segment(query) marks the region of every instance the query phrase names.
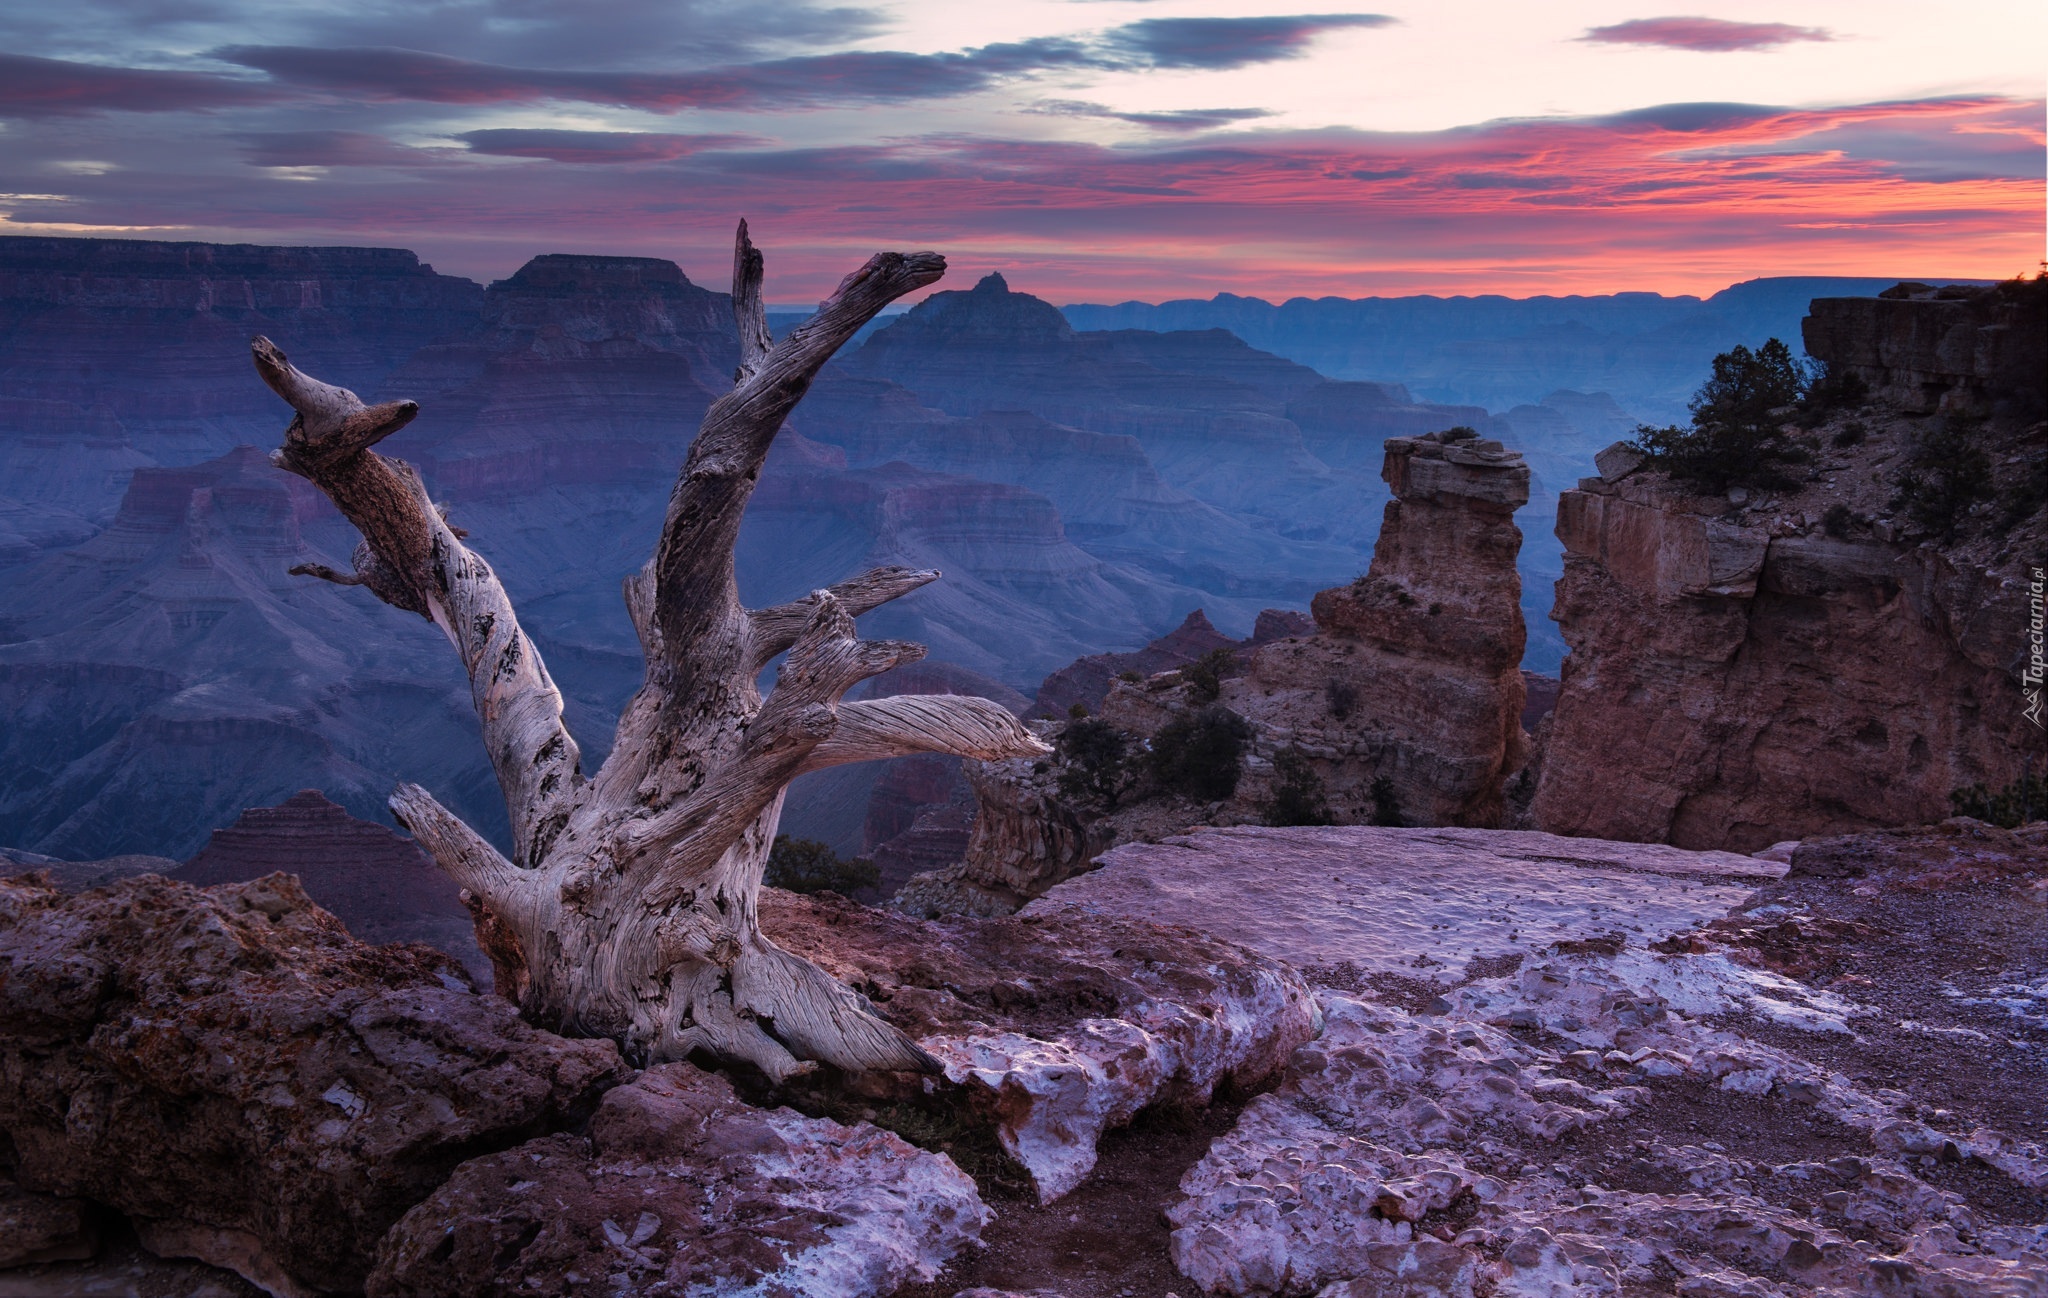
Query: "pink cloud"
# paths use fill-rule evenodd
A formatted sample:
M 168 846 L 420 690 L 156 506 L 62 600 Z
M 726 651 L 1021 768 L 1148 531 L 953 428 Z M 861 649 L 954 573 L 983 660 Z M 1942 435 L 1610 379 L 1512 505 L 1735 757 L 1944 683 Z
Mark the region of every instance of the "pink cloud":
M 251 105 L 276 100 L 278 91 L 265 85 L 204 74 L 119 67 L 0 53 L 0 117 L 58 117 L 113 111 L 157 112 L 198 110 Z
M 963 274 L 998 266 L 1017 286 L 1061 301 L 1201 295 L 1220 290 L 1268 296 L 1418 292 L 1697 292 L 1768 274 L 2009 275 L 2033 266 L 2042 240 L 2043 140 L 2039 102 L 1981 97 L 1800 109 L 1725 104 L 1665 106 L 1599 118 L 1508 120 L 1437 132 L 1259 132 L 1141 147 L 944 135 L 831 148 L 688 147 L 689 137 L 603 133 L 604 140 L 506 138 L 528 163 L 506 167 L 454 150 L 425 151 L 424 170 L 334 172 L 316 184 L 129 167 L 72 183 L 69 203 L 17 209 L 14 221 L 184 224 L 211 237 L 397 244 L 416 248 L 442 268 L 494 278 L 535 252 L 570 250 L 669 256 L 717 281 L 734 219 L 745 213 L 770 252 L 776 301 L 822 296 L 849 266 L 880 246 L 945 250 Z
M 1793 42 L 1827 42 L 1835 39 L 1829 30 L 1778 23 L 1741 22 L 1702 17 L 1674 16 L 1632 20 L 1590 29 L 1578 39 L 1585 42 L 1653 46 L 1700 52 L 1729 52 L 1770 49 Z

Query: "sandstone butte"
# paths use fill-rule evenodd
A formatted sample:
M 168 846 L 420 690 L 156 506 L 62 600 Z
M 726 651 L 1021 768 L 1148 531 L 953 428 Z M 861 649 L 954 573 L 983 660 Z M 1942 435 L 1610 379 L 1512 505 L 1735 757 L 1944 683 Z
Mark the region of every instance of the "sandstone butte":
M 1518 455 L 1466 428 L 1386 441 L 1382 475 L 1392 491 L 1369 571 L 1352 584 L 1316 595 L 1312 623 L 1274 609 L 1248 642 L 1229 642 L 1198 615 L 1139 653 L 1086 658 L 1048 679 L 1038 698 L 1041 716 L 1055 703 L 1098 704 L 1102 719 L 1143 741 L 1202 705 L 1182 669 L 1206 653 L 1230 650 L 1214 700 L 1250 725 L 1250 771 L 1233 797 L 1211 810 L 1155 801 L 1112 816 L 1061 791 L 1058 771 L 1043 759 L 969 764 L 978 808 L 961 862 L 920 876 L 898 893 L 895 904 L 909 913 L 1006 913 L 1088 866 L 1106 846 L 1194 823 L 1258 820 L 1271 793 L 1274 755 L 1286 748 L 1308 763 L 1339 822 L 1366 820 L 1374 811 L 1373 785 L 1384 780 L 1405 819 L 1425 823 L 1498 827 L 1505 817 L 1504 784 L 1526 761 L 1518 531 L 1512 513 L 1528 499 L 1530 471 Z

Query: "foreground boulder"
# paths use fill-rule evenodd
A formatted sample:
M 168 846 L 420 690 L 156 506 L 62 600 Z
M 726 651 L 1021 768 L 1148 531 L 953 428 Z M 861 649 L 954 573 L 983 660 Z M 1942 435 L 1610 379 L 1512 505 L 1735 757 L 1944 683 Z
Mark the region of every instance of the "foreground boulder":
M 285 874 L 203 890 L 148 874 L 72 898 L 33 878 L 0 881 L 0 1128 L 12 1141 L 24 1190 L 94 1200 L 126 1213 L 151 1251 L 229 1267 L 275 1295 L 359 1291 L 379 1238 L 466 1159 L 580 1122 L 624 1072 L 610 1041 L 565 1040 L 525 1025 L 507 1002 L 477 993 L 459 964 L 421 945 L 363 946 Z
M 556 1135 L 471 1161 L 402 1220 L 386 1239 L 367 1289 L 372 1298 L 477 1298 L 514 1294 L 678 1296 L 711 1293 L 751 1293 L 846 1298 L 889 1293 L 905 1280 L 930 1280 L 949 1258 L 974 1243 L 990 1216 L 971 1179 L 943 1155 L 926 1153 L 864 1122 L 850 1127 L 783 1109 L 763 1110 L 741 1103 L 728 1082 L 683 1063 L 652 1069 L 605 1096 L 585 1136 Z

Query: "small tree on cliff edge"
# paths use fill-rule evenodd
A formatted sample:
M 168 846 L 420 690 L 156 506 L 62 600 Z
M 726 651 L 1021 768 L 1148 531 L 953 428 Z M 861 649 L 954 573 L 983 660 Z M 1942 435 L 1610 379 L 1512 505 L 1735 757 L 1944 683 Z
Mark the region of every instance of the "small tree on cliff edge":
M 1742 344 L 1713 358 L 1712 373 L 1690 402 L 1691 428 L 1640 426 L 1632 445 L 1646 455 L 1650 466 L 1704 492 L 1718 494 L 1737 486 L 1763 488 L 1785 487 L 1793 484 L 1783 466 L 1804 461 L 1808 454 L 1784 434 L 1785 420 L 1806 394 L 1807 376 L 1784 342 L 1773 337 L 1754 352 Z
M 647 662 L 644 683 L 623 712 L 608 759 L 590 776 L 562 719 L 563 701 L 490 565 L 461 542 L 410 466 L 371 450 L 417 414 L 410 400 L 367 407 L 354 393 L 308 378 L 265 338 L 251 344 L 259 374 L 298 413 L 273 461 L 321 488 L 363 535 L 349 574 L 310 564 L 292 571 L 366 588 L 384 602 L 432 621 L 449 637 L 469 675 L 486 748 L 506 798 L 514 839 L 509 859 L 417 785 L 400 784 L 390 807 L 462 889 L 501 993 L 531 1021 L 564 1033 L 613 1037 L 636 1062 L 678 1059 L 700 1050 L 753 1064 L 778 1081 L 822 1061 L 849 1070 L 936 1070 L 936 1061 L 818 967 L 776 946 L 758 930 L 756 902 L 788 783 L 800 774 L 841 764 L 931 751 L 994 760 L 1049 751 L 996 703 L 942 694 L 843 702 L 852 685 L 924 655 L 916 644 L 858 639 L 853 618 L 938 578 L 939 572 L 881 568 L 777 608 L 746 610 L 737 599 L 733 554 L 743 512 L 775 435 L 828 358 L 891 301 L 941 278 L 945 262 L 935 253 L 878 253 L 778 343 L 769 337 L 762 299 L 763 262 L 741 222 L 736 239 L 732 297 L 741 349 L 734 387 L 707 410 L 674 488 L 652 556 L 623 592 Z M 763 666 L 788 652 L 772 692 L 764 700 L 756 683 Z

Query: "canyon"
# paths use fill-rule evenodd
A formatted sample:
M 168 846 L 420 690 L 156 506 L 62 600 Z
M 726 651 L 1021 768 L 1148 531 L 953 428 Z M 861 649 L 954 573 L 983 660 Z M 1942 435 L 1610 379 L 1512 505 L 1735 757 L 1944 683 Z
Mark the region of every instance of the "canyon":
M 423 407 L 401 450 L 499 569 L 568 697 L 569 723 L 594 759 L 641 666 L 617 584 L 642 558 L 691 428 L 736 362 L 727 299 L 654 258 L 542 256 L 488 288 L 436 273 L 403 250 L 253 247 L 118 240 L 0 238 L 0 694 L 20 722 L 0 744 L 0 840 L 27 852 L 84 860 L 133 851 L 183 857 L 241 810 L 317 786 L 356 815 L 378 819 L 382 792 L 401 775 L 427 779 L 464 817 L 497 833 L 504 821 L 429 629 L 283 574 L 292 564 L 339 564 L 355 543 L 338 515 L 243 448 L 272 441 L 284 414 L 239 359 L 249 333 L 274 335 L 370 397 L 411 396 Z M 992 277 L 971 290 L 943 292 L 878 328 L 825 373 L 778 447 L 740 543 L 741 583 L 756 603 L 796 596 L 865 562 L 939 568 L 948 579 L 874 616 L 877 631 L 930 644 L 935 658 L 1027 695 L 1044 676 L 1087 654 L 1140 647 L 1198 609 L 1239 638 L 1266 607 L 1296 608 L 1365 568 L 1386 494 L 1376 475 L 1379 440 L 1464 424 L 1524 447 L 1533 472 L 1523 564 L 1531 663 L 1552 671 L 1563 646 L 1540 615 L 1542 592 L 1562 565 L 1532 517 L 1631 419 L 1607 397 L 1558 391 L 1503 413 L 1417 401 L 1396 383 L 1338 382 L 1213 329 L 1168 334 L 1078 331 L 1057 309 Z M 862 849 L 860 780 L 815 778 L 792 793 L 790 831 Z
M 1681 420 L 1702 373 L 1698 358 L 1741 344 L 1755 347 L 1772 336 L 1794 342 L 1811 299 L 1871 295 L 1895 285 L 1899 279 L 1800 276 L 1746 280 L 1703 298 L 1642 292 L 1514 299 L 1499 296 L 1291 299 L 1278 303 L 1231 294 L 1158 303 L 1074 304 L 1063 309 L 1076 328 L 1176 330 L 1223 328 L 1251 344 L 1340 380 L 1401 381 L 1431 401 L 1501 408 L 1533 403 L 1557 388 L 1607 392 L 1637 415 L 1654 422 Z

